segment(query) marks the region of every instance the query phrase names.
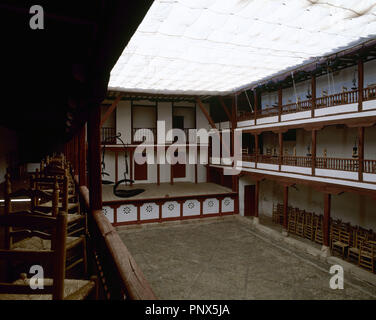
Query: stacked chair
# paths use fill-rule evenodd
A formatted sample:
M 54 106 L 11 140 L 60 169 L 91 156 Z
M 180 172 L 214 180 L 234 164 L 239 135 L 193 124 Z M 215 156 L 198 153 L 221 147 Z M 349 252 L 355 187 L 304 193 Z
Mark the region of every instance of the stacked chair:
M 375 268 L 376 254 L 376 235 L 372 230 L 368 230 L 358 226 L 353 226 L 349 223 L 345 223 L 338 219 L 336 220 L 330 219 L 330 247 L 332 253 L 357 265 L 372 272 L 376 272 Z M 288 232 L 310 240 L 323 245 L 323 216 L 288 206 Z M 273 208 L 272 219 L 274 223 L 283 225 L 283 204 L 273 204 Z
M 12 192 L 10 176 L 6 174 L 5 191 L 5 201 L 4 214 L 0 216 L 0 225 L 5 231 L 5 248 L 0 251 L 0 262 L 4 259 L 6 272 L 3 276 L 4 281 L 0 283 L 0 300 L 19 300 L 72 299 L 77 300 L 90 298 L 98 299 L 98 287 L 96 278 L 87 279 L 86 236 L 86 219 L 80 212 L 78 199 L 68 165 L 62 156 L 47 159 L 41 163 L 41 170 L 30 177 L 30 187 Z M 33 290 L 30 285 L 31 279 L 26 278 L 33 265 L 42 266 L 44 288 Z M 21 197 L 31 199 L 25 211 L 12 211 L 12 200 Z M 75 274 L 75 279 L 67 279 L 71 274 Z M 79 277 L 77 267 L 81 265 Z

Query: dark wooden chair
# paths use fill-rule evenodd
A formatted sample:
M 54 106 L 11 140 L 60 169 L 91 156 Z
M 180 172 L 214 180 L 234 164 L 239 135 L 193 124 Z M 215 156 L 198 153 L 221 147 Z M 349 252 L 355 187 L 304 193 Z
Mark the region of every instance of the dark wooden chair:
M 31 215 L 42 216 L 50 216 L 55 217 L 59 214 L 59 209 L 58 205 L 59 201 L 59 186 L 57 182 L 55 183 L 52 194 L 41 190 L 29 189 L 22 189 L 12 193 L 11 190 L 11 183 L 9 175 L 6 175 L 5 192 L 5 201 L 4 214 L 13 214 L 11 200 L 19 197 L 26 198 L 30 198 L 31 205 L 27 212 Z M 22 230 L 12 230 L 11 228 L 7 228 L 5 237 L 7 249 L 34 250 L 49 250 L 52 248 L 53 244 L 50 239 L 45 239 L 44 237 L 30 236 L 29 232 Z M 68 236 L 66 239 L 66 249 L 68 250 L 66 270 L 67 272 L 78 265 L 82 264 L 83 273 L 87 274 L 86 236 L 83 234 L 78 237 L 76 236 Z M 48 213 L 37 211 L 32 204 L 39 201 L 49 201 L 51 204 L 51 209 Z
M 21 262 L 40 265 L 44 270 L 51 270 L 52 278 L 43 278 L 43 289 L 32 289 L 30 285 L 30 281 L 24 274 L 18 279 L 8 279 L 0 284 L 0 300 L 56 300 L 71 299 L 78 300 L 85 299 L 92 295 L 97 299 L 97 282 L 95 279 L 87 280 L 81 280 L 65 279 L 65 272 L 67 225 L 67 214 L 63 212 L 59 212 L 57 216 L 43 216 L 31 215 L 30 212 L 18 212 L 0 216 L 0 226 L 4 226 L 10 228 L 20 228 L 24 230 L 29 230 L 29 235 L 35 235 L 50 240 L 53 245 L 49 250 L 36 250 L 4 249 L 0 250 L 0 259 L 4 260 L 8 263 L 13 262 Z M 25 272 L 26 274 L 30 271 L 26 268 Z

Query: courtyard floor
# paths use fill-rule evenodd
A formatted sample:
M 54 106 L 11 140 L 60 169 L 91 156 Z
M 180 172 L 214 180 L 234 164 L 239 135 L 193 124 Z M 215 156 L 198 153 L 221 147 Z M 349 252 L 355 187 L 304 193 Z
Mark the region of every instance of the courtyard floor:
M 160 299 L 294 299 L 376 299 L 376 287 L 357 279 L 344 271 L 344 290 L 333 290 L 328 286 L 331 277 L 329 264 L 284 243 L 277 242 L 249 225 L 232 216 L 223 219 L 203 220 L 174 224 L 167 223 L 139 228 L 122 228 L 118 230 L 121 237 L 145 275 L 156 295 Z

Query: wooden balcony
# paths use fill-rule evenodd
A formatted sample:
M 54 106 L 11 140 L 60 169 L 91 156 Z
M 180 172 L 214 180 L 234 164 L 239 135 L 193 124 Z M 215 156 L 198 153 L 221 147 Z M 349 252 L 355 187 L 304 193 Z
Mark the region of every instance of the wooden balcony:
M 293 166 L 309 168 L 313 167 L 312 157 L 308 156 L 293 156 L 287 155 L 283 156 L 281 160 L 279 156 L 265 155 L 243 155 L 242 158 L 243 162 L 253 162 L 269 164 L 280 164 L 286 166 Z M 320 169 L 336 170 L 340 171 L 359 172 L 359 159 L 355 158 L 343 158 L 321 157 L 316 157 L 315 162 L 315 168 Z M 376 160 L 363 160 L 363 173 L 367 173 L 376 174 Z
M 327 108 L 335 106 L 358 103 L 359 101 L 359 90 L 355 90 L 351 91 L 347 91 L 317 98 L 314 100 L 310 99 L 287 104 L 281 106 L 275 105 L 271 107 L 262 109 L 255 112 L 240 111 L 238 115 L 238 121 L 244 121 L 263 118 L 267 117 L 278 116 L 305 111 L 313 111 L 319 109 Z M 376 86 L 363 88 L 363 94 L 362 101 L 376 100 Z

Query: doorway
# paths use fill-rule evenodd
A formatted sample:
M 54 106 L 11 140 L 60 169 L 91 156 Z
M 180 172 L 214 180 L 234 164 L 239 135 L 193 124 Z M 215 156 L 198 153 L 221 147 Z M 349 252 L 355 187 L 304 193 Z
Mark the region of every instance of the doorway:
M 254 216 L 255 214 L 255 185 L 248 185 L 244 186 L 244 216 Z

